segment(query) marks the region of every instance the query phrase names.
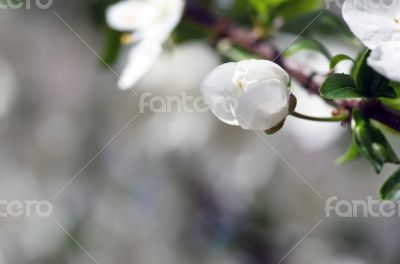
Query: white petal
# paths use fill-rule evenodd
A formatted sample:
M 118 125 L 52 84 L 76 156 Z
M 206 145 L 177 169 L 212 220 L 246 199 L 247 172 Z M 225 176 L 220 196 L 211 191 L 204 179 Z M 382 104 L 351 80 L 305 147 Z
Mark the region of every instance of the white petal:
M 368 64 L 375 70 L 387 78 L 393 81 L 400 82 L 400 69 L 399 65 L 400 57 L 400 41 L 398 42 L 390 42 L 379 45 L 376 49 L 373 50 L 368 60 Z
M 361 0 L 346 0 L 343 6 L 342 12 L 344 18 L 351 30 L 361 41 L 364 45 L 371 49 L 373 49 L 383 42 L 398 40 L 400 40 L 400 0 L 383 1 Z
M 119 87 L 124 90 L 128 89 L 134 86 L 137 82 L 143 75 L 147 73 L 158 57 L 161 53 L 162 49 L 162 44 L 151 40 L 147 40 L 139 43 L 134 46 L 131 51 L 128 59 L 128 63 L 123 72 L 119 81 Z
M 106 16 L 108 24 L 113 28 L 120 31 L 125 31 L 144 30 L 154 25 L 161 14 L 162 9 L 156 4 L 149 1 L 130 0 L 126 0 L 117 3 L 111 6 L 107 9 Z
M 280 81 L 287 86 L 290 84 L 290 78 L 288 74 L 278 65 L 273 62 L 266 60 L 246 60 L 242 61 L 237 64 L 237 68 L 232 81 L 236 84 L 240 84 L 241 87 L 246 88 L 245 86 L 258 81 L 263 80 L 276 79 Z
M 155 38 L 159 41 L 163 43 L 167 40 L 172 32 L 181 20 L 183 14 L 184 8 L 184 4 L 183 0 L 150 0 L 157 4 L 158 2 L 158 5 L 162 11 L 161 16 L 152 26 L 152 27 L 147 30 L 147 32 L 143 32 L 144 37 Z
M 234 75 L 237 63 L 227 63 L 221 65 L 217 67 L 206 77 L 201 86 L 201 92 L 203 96 L 205 101 L 209 107 L 212 112 L 223 122 L 232 125 L 238 125 L 238 122 L 233 112 L 235 105 L 235 99 L 229 93 L 230 90 L 236 89 L 232 82 L 232 76 Z
M 249 89 L 243 93 L 238 99 L 238 105 L 236 112 L 239 123 L 240 126 L 245 129 L 258 130 L 267 130 L 273 128 L 285 119 L 288 114 L 289 96 L 289 91 L 287 85 L 276 79 L 271 79 L 258 82 L 254 84 L 250 85 Z
M 183 15 L 184 9 L 184 1 L 182 0 L 162 0 L 165 1 L 166 6 L 164 6 L 164 12 L 168 13 L 168 15 L 165 20 L 164 23 L 165 23 L 165 27 L 171 31 L 175 28 L 180 21 Z
M 210 72 L 216 67 L 221 64 L 220 57 L 210 45 L 203 41 L 188 41 L 173 48 L 173 50 L 165 50 L 148 73 L 140 82 L 141 89 L 146 90 L 154 89 L 154 87 L 159 87 L 158 92 L 163 95 L 168 95 L 180 93 L 190 93 L 198 90 L 201 83 L 208 74 Z M 175 85 L 164 85 L 167 83 L 172 83 Z M 188 74 L 188 69 L 190 69 L 190 74 Z

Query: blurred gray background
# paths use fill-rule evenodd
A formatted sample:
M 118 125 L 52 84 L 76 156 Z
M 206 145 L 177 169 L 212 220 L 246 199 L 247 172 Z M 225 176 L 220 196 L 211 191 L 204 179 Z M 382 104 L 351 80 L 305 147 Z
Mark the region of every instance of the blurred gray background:
M 101 65 L 93 52 L 100 53 L 103 41 L 102 31 L 92 26 L 87 11 L 87 3 L 83 1 L 58 1 L 49 10 L 0 10 L 0 200 L 23 200 L 41 199 L 51 201 L 54 207 L 53 217 L 0 218 L 0 263 L 14 264 L 53 263 L 173 264 L 196 263 L 218 264 L 261 263 L 331 264 L 398 263 L 399 218 L 325 218 L 325 203 L 305 181 L 326 199 L 333 196 L 348 200 L 378 197 L 378 189 L 385 178 L 376 176 L 368 163 L 362 159 L 348 166 L 336 167 L 333 161 L 346 150 L 350 137 L 345 129 L 336 124 L 318 124 L 289 118 L 283 131 L 273 136 L 260 135 L 222 124 L 210 113 L 139 113 L 139 97 L 146 92 L 161 96 L 186 94 L 198 96 L 201 79 L 221 61 L 206 42 L 189 42 L 166 51 L 152 70 L 135 89 L 137 95 L 116 89 L 116 76 Z M 307 114 L 327 115 L 331 109 L 296 86 L 293 91 L 300 99 L 299 109 Z M 355 55 L 358 49 L 340 39 L 323 39 L 334 52 L 347 51 Z M 292 59 L 321 70 L 328 65 L 311 52 Z M 281 36 L 274 41 L 283 49 L 293 36 Z M 389 167 L 383 175 L 387 175 L 394 169 Z M 117 72 L 122 64 L 114 66 Z M 393 139 L 398 150 L 400 145 Z

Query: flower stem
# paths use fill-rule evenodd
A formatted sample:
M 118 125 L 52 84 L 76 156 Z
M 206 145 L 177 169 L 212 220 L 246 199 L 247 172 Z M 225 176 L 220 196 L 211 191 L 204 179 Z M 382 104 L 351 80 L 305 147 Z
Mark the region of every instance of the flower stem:
M 330 117 L 315 117 L 302 114 L 301 114 L 297 112 L 293 112 L 291 115 L 298 118 L 307 120 L 311 121 L 326 122 L 341 122 L 346 120 L 349 116 L 348 114 L 344 113 L 340 114 L 336 116 Z

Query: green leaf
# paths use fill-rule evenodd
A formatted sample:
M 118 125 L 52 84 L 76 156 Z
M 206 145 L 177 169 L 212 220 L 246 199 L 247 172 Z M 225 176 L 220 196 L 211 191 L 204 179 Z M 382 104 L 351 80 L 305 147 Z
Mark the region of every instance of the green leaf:
M 205 40 L 203 39 L 208 39 L 213 33 L 211 29 L 202 26 L 197 24 L 191 20 L 184 17 L 180 23 L 178 25 L 174 31 L 173 36 L 173 40 L 177 43 L 181 43 L 186 41 L 190 41 L 198 39 Z
M 267 1 L 259 0 L 248 0 L 249 3 L 256 12 L 260 20 L 264 23 L 265 23 L 268 21 L 269 17 L 270 7 L 268 2 Z
M 287 2 L 294 1 L 292 0 L 236 0 L 234 3 L 235 9 L 235 13 L 239 13 L 243 14 L 243 10 L 244 12 L 249 6 L 253 14 L 249 14 L 249 17 L 255 18 L 253 17 L 256 16 L 257 21 L 263 25 L 269 25 L 273 21 L 273 17 L 276 13 L 275 9 Z M 254 18 L 253 21 L 254 23 Z
M 358 125 L 353 131 L 355 135 L 357 144 L 361 154 L 372 164 L 377 174 L 378 174 L 382 171 L 384 163 L 376 159 L 375 158 L 372 153 L 371 146 L 372 144 L 370 140 L 366 131 L 366 127 Z
M 382 103 L 391 108 L 396 110 L 400 110 L 400 83 L 392 82 L 391 83 L 390 81 L 389 86 L 392 87 L 395 92 L 397 96 L 398 97 L 394 99 L 386 98 L 381 98 L 379 99 L 383 102 Z
M 319 42 L 315 40 L 309 39 L 301 39 L 292 45 L 284 51 L 283 56 L 287 57 L 291 56 L 300 51 L 306 50 L 310 50 L 314 51 L 319 52 L 325 56 L 328 60 L 330 60 L 331 56 L 330 52 L 326 49 L 326 47 Z
M 395 130 L 379 122 L 374 120 L 370 120 L 372 125 L 377 128 L 381 130 L 385 135 L 389 134 L 393 134 L 397 136 L 400 136 L 400 131 Z
M 115 62 L 119 54 L 121 47 L 120 38 L 121 40 L 122 33 L 114 30 L 108 27 L 105 27 L 105 35 L 104 48 L 102 56 L 103 61 L 102 62 L 103 64 L 107 64 L 103 66 L 111 65 Z
M 341 99 L 362 98 L 366 98 L 362 94 L 360 90 L 356 88 L 354 81 L 351 75 L 341 74 L 334 74 L 327 78 L 327 79 L 323 84 L 321 88 L 321 96 L 326 99 Z
M 395 82 L 391 81 L 389 84 L 389 86 L 393 88 L 397 95 L 397 97 L 400 97 L 400 83 Z
M 345 154 L 337 159 L 336 162 L 337 165 L 342 165 L 351 161 L 352 161 L 360 156 L 361 154 L 355 139 L 353 135 L 352 140 L 352 142 L 349 148 Z
M 352 71 L 352 74 L 356 82 L 357 87 L 363 90 L 368 90 L 369 88 L 369 83 L 372 83 L 371 78 L 373 74 L 372 70 L 367 64 L 367 59 L 370 54 L 371 50 L 365 49 L 360 54 L 356 61 L 356 63 Z M 367 78 L 369 79 L 364 79 Z
M 89 3 L 87 5 L 90 21 L 96 26 L 100 27 L 106 25 L 105 12 L 106 14 L 106 8 L 111 5 L 117 2 L 119 0 L 92 0 L 88 1 L 85 1 Z
M 400 199 L 400 169 L 399 169 L 392 175 L 389 178 L 383 185 L 380 191 L 381 197 L 384 200 L 388 200 L 395 201 Z
M 367 49 L 362 51 L 353 69 L 352 74 L 355 80 L 357 88 L 361 90 L 363 95 L 369 98 L 377 98 L 382 97 L 393 98 L 398 97 L 394 88 L 390 86 L 390 81 L 375 71 L 367 64 L 367 60 L 370 55 L 371 51 Z
M 393 99 L 385 98 L 380 98 L 381 102 L 385 105 L 393 109 L 398 110 L 400 111 L 400 98 Z
M 339 55 L 335 55 L 331 60 L 330 65 L 330 69 L 333 70 L 340 62 L 344 61 L 349 60 L 353 62 L 355 62 L 352 58 L 347 55 L 343 54 L 337 54 Z
M 397 94 L 394 88 L 390 86 L 390 81 L 384 77 L 379 74 L 376 73 L 372 84 L 371 87 L 372 94 L 374 98 L 380 98 L 378 97 L 389 98 L 397 98 Z
M 355 124 L 353 128 L 353 133 L 357 144 L 361 154 L 371 162 L 375 169 L 377 173 L 381 172 L 385 163 L 400 164 L 400 161 L 390 144 L 380 129 L 375 128 L 370 122 L 369 120 L 364 118 L 359 112 L 354 112 L 353 117 L 354 115 Z
M 355 37 L 351 32 L 346 24 L 339 18 L 335 15 L 326 11 L 321 15 L 320 14 L 321 11 L 319 10 L 303 16 L 292 19 L 286 22 L 281 30 L 298 35 L 302 30 L 304 36 L 309 36 L 316 33 L 326 35 L 336 36 L 340 35 L 344 36 L 353 42 L 355 42 Z M 321 16 L 311 24 L 309 23 L 314 20 L 319 14 Z M 309 25 L 310 25 L 306 31 L 304 31 L 304 25 Z M 295 12 L 296 9 L 291 9 Z
M 228 17 L 235 18 L 235 22 L 241 24 L 246 25 L 251 27 L 254 23 L 254 17 L 258 17 L 257 11 L 250 5 L 248 0 L 244 1 L 245 0 L 234 0 L 232 4 L 225 6 L 221 9 L 220 7 L 217 12 L 221 12 L 222 17 Z M 196 3 L 201 5 L 203 0 L 197 0 L 198 3 Z M 210 10 L 210 7 L 207 7 L 207 10 Z
M 100 62 L 104 66 L 113 64 L 118 56 L 121 46 L 120 42 L 120 38 L 122 33 L 114 30 L 107 26 L 105 15 L 107 7 L 117 2 L 117 0 L 89 0 L 88 3 L 89 18 L 93 23 L 96 27 L 101 28 L 104 32 L 104 45 Z
M 287 19 L 291 19 L 308 14 L 312 12 L 321 8 L 323 4 L 321 0 L 288 0 L 290 1 L 286 1 L 276 9 L 276 12 L 273 12 L 278 16 L 282 16 Z

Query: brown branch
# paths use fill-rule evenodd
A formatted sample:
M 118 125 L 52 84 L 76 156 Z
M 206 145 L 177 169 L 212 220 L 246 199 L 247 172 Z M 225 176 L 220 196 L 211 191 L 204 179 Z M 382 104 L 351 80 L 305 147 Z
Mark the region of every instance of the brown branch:
M 262 39 L 254 32 L 242 27 L 233 24 L 225 19 L 218 19 L 192 1 L 188 1 L 186 9 L 186 15 L 196 22 L 204 26 L 213 27 L 216 34 L 214 41 L 213 39 L 214 44 L 224 37 L 234 44 L 256 55 L 261 58 L 275 62 L 288 72 L 289 75 L 293 78 L 304 88 L 310 92 L 319 95 L 320 88 L 326 77 L 316 73 L 309 74 L 304 72 L 305 71 L 281 56 L 281 53 L 268 40 Z M 345 109 L 350 111 L 353 109 L 358 109 L 367 117 L 380 122 L 395 130 L 400 131 L 400 112 L 389 108 L 385 106 L 378 100 L 370 101 L 330 101 L 339 109 Z
M 215 25 L 216 37 L 213 42 L 223 38 L 229 39 L 234 44 L 242 48 L 247 50 L 261 58 L 275 62 L 288 72 L 301 86 L 313 93 L 319 94 L 320 87 L 325 77 L 315 73 L 310 75 L 303 72 L 302 69 L 283 58 L 277 48 L 276 48 L 267 40 L 263 40 L 255 33 L 244 28 L 236 26 L 226 20 L 222 20 Z
M 363 115 L 370 118 L 380 122 L 395 130 L 400 131 L 400 112 L 393 109 L 389 108 L 383 104 L 378 100 L 373 100 L 369 101 L 361 101 L 358 106 L 358 108 Z

